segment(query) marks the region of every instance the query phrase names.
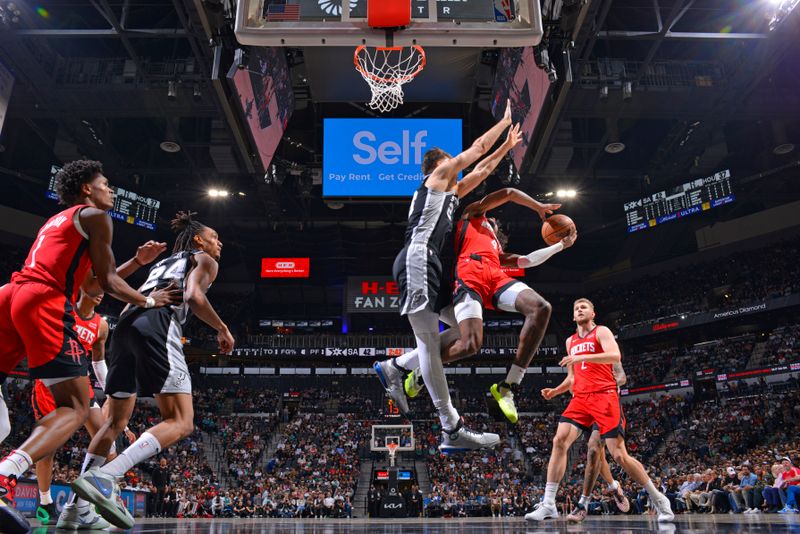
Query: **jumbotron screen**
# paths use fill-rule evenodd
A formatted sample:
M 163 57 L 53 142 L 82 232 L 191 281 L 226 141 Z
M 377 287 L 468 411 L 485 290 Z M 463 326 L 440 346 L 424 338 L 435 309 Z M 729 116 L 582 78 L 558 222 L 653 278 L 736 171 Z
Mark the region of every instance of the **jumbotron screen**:
M 121 221 L 150 230 L 155 230 L 160 205 L 160 201 L 117 187 L 112 187 L 115 193 L 114 205 L 108 213 L 113 219 Z M 55 185 L 55 175 L 62 168 L 53 164 L 46 196 L 52 200 L 58 200 Z
M 708 177 L 694 180 L 668 190 L 660 191 L 649 196 L 635 201 L 629 202 L 624 205 L 628 233 L 634 232 L 692 215 L 735 201 L 731 187 L 729 170 L 725 170 Z

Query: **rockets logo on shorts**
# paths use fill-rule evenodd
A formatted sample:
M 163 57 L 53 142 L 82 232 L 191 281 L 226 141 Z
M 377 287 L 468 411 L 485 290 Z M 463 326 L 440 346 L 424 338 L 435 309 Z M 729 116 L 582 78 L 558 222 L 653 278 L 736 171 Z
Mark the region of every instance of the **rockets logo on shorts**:
M 79 363 L 81 359 L 86 353 L 81 344 L 73 339 L 69 339 L 67 342 L 69 347 L 68 351 L 64 351 L 64 355 L 72 357 L 74 362 Z

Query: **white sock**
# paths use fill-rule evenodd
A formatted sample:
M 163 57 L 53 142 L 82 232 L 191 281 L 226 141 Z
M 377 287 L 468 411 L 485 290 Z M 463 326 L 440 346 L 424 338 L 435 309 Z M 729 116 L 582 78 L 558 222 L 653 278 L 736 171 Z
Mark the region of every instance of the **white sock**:
M 81 475 L 91 468 L 102 466 L 105 462 L 105 458 L 102 456 L 93 454 L 87 452 L 83 462 L 80 474 Z M 66 504 L 69 505 L 75 504 L 77 498 L 77 504 L 79 507 L 83 507 L 89 504 L 88 501 L 78 498 L 76 493 L 72 492 Z
M 417 348 L 409 352 L 395 358 L 395 363 L 402 368 L 410 371 L 415 369 L 419 367 L 419 353 Z
M 653 497 L 661 495 L 660 491 L 655 487 L 652 481 L 653 480 L 648 479 L 647 483 L 645 484 L 645 488 L 648 493 L 651 497 Z
M 411 371 L 420 367 L 419 358 L 419 353 L 418 349 L 414 349 L 414 350 L 396 358 L 395 361 L 400 367 Z M 440 347 L 445 347 L 456 340 L 460 337 L 460 333 L 457 327 L 450 327 L 440 334 Z
M 507 384 L 520 384 L 522 380 L 526 373 L 527 368 L 523 368 L 513 363 L 507 375 L 506 380 Z
M 130 469 L 135 465 L 150 457 L 154 456 L 160 452 L 161 446 L 156 437 L 149 432 L 145 432 L 123 452 L 112 461 L 99 469 L 103 472 L 116 477 L 121 477 Z
M 2 443 L 5 439 L 11 432 L 11 428 L 8 409 L 4 399 L 0 390 L 0 443 Z
M 441 359 L 440 335 L 438 331 L 438 314 L 428 311 L 421 311 L 408 316 L 417 341 L 420 367 L 425 384 L 444 429 L 451 430 L 458 426 L 459 416 L 452 404 L 449 389 Z
M 0 475 L 9 476 L 14 475 L 18 478 L 30 468 L 33 462 L 28 454 L 21 450 L 14 450 L 4 459 L 0 463 Z
M 590 501 L 590 497 L 585 495 L 582 495 L 579 500 L 579 505 L 583 506 L 584 508 L 588 508 L 588 505 Z
M 49 489 L 45 492 L 39 492 L 40 499 L 40 503 L 41 505 L 45 505 L 53 503 L 53 499 L 52 498 L 50 489 Z
M 614 480 L 612 480 L 612 482 L 607 485 L 608 489 L 611 490 L 616 491 L 619 487 L 619 485 L 618 481 Z
M 544 504 L 548 506 L 555 506 L 555 500 L 559 485 L 559 482 L 547 482 L 545 488 L 545 492 L 543 500 Z

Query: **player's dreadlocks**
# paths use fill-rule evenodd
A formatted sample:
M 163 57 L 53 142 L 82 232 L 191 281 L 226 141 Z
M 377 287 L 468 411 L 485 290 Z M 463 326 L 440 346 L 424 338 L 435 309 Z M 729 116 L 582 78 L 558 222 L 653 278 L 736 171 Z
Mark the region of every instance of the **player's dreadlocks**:
M 193 237 L 201 232 L 206 226 L 192 218 L 197 213 L 189 211 L 179 211 L 171 222 L 171 228 L 177 235 L 173 249 L 173 253 L 184 251 L 190 251 L 194 249 Z
M 103 168 L 100 162 L 92 160 L 77 160 L 68 163 L 55 175 L 55 187 L 61 204 L 72 205 L 78 202 L 81 196 L 80 189 L 82 185 L 93 180 L 97 174 L 103 172 Z

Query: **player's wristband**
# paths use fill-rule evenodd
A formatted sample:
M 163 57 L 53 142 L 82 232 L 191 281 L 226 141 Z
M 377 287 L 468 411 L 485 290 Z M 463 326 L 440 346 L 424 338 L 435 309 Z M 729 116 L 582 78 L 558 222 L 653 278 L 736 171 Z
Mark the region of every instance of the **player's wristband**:
M 100 360 L 98 361 L 92 361 L 92 365 L 96 378 L 101 387 L 101 389 L 105 389 L 105 385 L 107 373 L 107 365 L 105 360 Z
M 145 303 L 144 308 L 149 309 L 155 307 L 156 302 L 154 298 L 148 296 L 146 299 Z

